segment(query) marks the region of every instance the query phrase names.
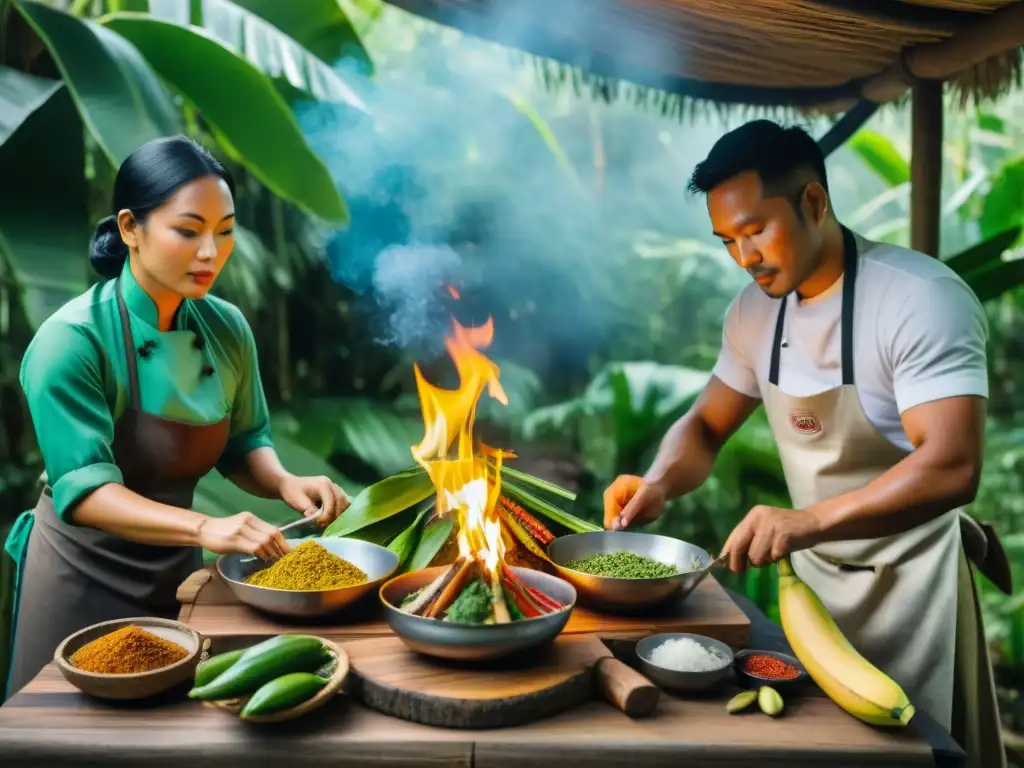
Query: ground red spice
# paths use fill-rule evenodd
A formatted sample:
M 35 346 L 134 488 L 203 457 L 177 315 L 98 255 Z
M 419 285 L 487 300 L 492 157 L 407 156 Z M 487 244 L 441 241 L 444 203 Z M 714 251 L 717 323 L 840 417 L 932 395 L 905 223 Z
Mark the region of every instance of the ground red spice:
M 796 678 L 799 674 L 799 670 L 790 664 L 765 654 L 754 654 L 743 659 L 743 668 L 747 673 L 770 679 L 782 680 Z

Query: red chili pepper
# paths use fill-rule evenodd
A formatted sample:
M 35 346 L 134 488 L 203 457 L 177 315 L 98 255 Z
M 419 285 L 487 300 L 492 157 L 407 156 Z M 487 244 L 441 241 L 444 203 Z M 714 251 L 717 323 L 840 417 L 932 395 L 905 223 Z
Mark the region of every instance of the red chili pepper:
M 512 501 L 503 495 L 500 500 L 502 504 L 527 530 L 541 545 L 545 546 L 555 539 L 554 535 L 538 520 L 521 506 Z
M 783 680 L 796 678 L 800 674 L 798 669 L 788 663 L 765 654 L 754 654 L 743 659 L 743 670 L 750 674 L 769 679 Z
M 505 568 L 503 572 L 507 580 L 534 601 L 547 613 L 559 610 L 564 607 L 559 603 L 540 591 L 532 588 L 526 585 L 520 580 L 514 574 L 510 569 Z
M 528 595 L 523 591 L 521 585 L 514 583 L 508 576 L 508 571 L 505 571 L 504 585 L 512 595 L 516 606 L 526 619 L 541 616 L 545 613 L 540 607 L 530 600 Z

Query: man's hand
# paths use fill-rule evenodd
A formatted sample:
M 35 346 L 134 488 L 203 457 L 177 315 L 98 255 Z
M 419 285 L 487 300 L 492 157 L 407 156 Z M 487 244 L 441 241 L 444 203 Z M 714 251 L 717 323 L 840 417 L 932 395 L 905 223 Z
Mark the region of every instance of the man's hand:
M 640 524 L 650 522 L 657 518 L 663 510 L 666 500 L 666 493 L 659 484 L 649 482 L 640 477 L 631 475 L 621 475 L 604 491 L 604 523 L 606 529 L 625 529 L 635 522 Z
M 820 532 L 820 525 L 815 515 L 806 511 L 795 511 L 761 505 L 752 508 L 727 539 L 722 551 L 728 553 L 728 568 L 737 573 L 745 570 L 748 562 L 757 567 L 766 566 L 793 552 L 811 547 L 818 543 Z

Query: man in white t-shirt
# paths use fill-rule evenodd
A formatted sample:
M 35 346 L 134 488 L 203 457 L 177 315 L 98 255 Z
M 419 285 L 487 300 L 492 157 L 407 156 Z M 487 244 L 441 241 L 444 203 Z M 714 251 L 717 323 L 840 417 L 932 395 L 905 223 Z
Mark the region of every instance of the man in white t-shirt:
M 1002 765 L 997 723 L 954 723 L 954 673 L 978 661 L 977 632 L 958 634 L 958 610 L 973 614 L 976 600 L 960 539 L 959 508 L 973 500 L 981 471 L 988 386 L 986 359 L 987 321 L 980 303 L 963 281 L 940 261 L 912 250 L 867 241 L 842 226 L 831 206 L 823 152 L 805 131 L 756 120 L 722 137 L 692 175 L 690 189 L 705 194 L 712 227 L 738 265 L 754 279 L 733 302 L 725 319 L 722 350 L 709 382 L 691 410 L 670 429 L 647 475 L 618 477 L 605 493 L 605 527 L 619 528 L 656 519 L 668 499 L 694 490 L 707 479 L 720 448 L 760 404 L 764 405 L 782 461 L 794 509 L 754 506 L 722 546 L 732 571 L 765 566 L 788 557 L 796 574 L 813 588 L 854 647 L 903 686 L 915 704 L 950 729 L 980 766 Z M 963 696 L 977 704 L 969 716 L 995 715 L 990 673 Z

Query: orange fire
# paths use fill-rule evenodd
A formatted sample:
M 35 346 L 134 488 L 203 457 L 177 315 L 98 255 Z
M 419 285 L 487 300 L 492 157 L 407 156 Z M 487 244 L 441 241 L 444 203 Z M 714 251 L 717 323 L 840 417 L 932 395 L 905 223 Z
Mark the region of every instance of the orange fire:
M 478 401 L 486 388 L 490 396 L 507 406 L 507 397 L 499 381 L 499 367 L 478 350 L 489 348 L 493 340 L 493 320 L 489 318 L 483 326 L 466 328 L 453 319 L 453 334 L 446 339 L 446 348 L 455 365 L 459 380 L 458 389 L 443 390 L 426 381 L 418 364 L 414 368 L 425 429 L 423 442 L 411 448 L 415 459 L 426 469 L 437 491 L 437 507 L 439 515 L 456 514 L 458 527 L 457 540 L 461 557 L 477 559 L 494 576 L 505 552 L 497 509 L 501 488 L 500 475 L 503 453 L 473 442 L 473 429 Z M 492 467 L 489 457 L 495 460 Z

